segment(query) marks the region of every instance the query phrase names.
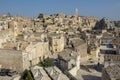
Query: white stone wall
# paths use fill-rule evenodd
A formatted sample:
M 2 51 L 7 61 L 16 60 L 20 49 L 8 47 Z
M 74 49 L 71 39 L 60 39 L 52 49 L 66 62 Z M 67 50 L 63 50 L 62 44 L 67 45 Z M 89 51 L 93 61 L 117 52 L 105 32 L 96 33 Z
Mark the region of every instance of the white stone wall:
M 80 55 L 79 55 L 76 60 L 76 64 L 77 70 L 80 69 Z
M 29 45 L 26 49 L 27 54 L 28 52 L 29 60 L 31 60 L 33 65 L 38 64 L 40 60 L 38 59 L 42 58 L 40 59 L 47 58 L 48 57 L 50 53 L 49 48 L 49 43 L 47 42 L 37 42 L 37 43 L 33 45 L 34 44 Z
M 53 52 L 59 52 L 63 50 L 65 46 L 65 37 L 63 35 L 59 35 L 59 38 L 52 38 L 52 40 L 51 44 L 52 42 L 51 47 Z M 57 35 L 57 37 L 58 37 L 58 36 Z
M 77 74 L 77 70 L 78 72 L 77 66 L 76 66 L 70 70 L 69 69 L 69 73 L 73 75 L 74 76 L 78 75 Z
M 21 51 L 12 50 L 8 50 L 2 49 L 4 50 L 0 50 L 0 64 L 2 67 L 3 68 L 17 70 L 15 71 L 22 72 L 23 70 L 23 66 L 22 53 Z

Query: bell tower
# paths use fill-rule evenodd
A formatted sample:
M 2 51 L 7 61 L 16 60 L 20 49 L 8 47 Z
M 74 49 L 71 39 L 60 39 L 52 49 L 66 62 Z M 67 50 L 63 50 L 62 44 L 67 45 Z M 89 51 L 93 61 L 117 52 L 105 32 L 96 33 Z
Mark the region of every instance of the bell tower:
M 77 17 L 78 17 L 78 9 L 76 7 L 74 16 Z

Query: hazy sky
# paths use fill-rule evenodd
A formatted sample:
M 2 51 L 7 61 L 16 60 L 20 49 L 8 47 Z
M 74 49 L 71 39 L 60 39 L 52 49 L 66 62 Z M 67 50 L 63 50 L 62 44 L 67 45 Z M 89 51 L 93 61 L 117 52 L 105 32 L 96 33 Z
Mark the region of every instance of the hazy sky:
M 67 14 L 74 14 L 75 8 L 78 8 L 79 12 L 79 15 L 84 16 L 98 16 L 99 18 L 106 17 L 107 17 L 112 20 L 120 20 L 120 0 L 0 0 L 0 14 L 3 14 L 9 12 L 14 15 L 21 15 L 29 17 L 35 17 L 40 13 L 52 14 L 57 13 L 62 13 L 60 12 Z

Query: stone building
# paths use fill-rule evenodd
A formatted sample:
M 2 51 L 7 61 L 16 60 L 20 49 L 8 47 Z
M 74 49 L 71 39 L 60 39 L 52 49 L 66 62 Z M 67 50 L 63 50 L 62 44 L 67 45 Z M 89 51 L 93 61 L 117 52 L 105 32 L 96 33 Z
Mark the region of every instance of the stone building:
M 46 58 L 50 55 L 49 46 L 49 41 L 45 38 L 47 37 L 43 35 L 45 34 L 41 35 L 41 40 L 31 41 L 32 42 L 24 41 L 19 41 L 13 42 L 11 41 L 2 43 L 2 47 L 4 50 L 5 55 L 3 55 L 4 58 L 0 58 L 4 60 L 1 60 L 1 61 L 3 68 L 10 68 L 10 67 L 6 67 L 5 64 L 2 63 L 7 63 L 6 61 L 4 62 L 5 59 L 8 60 L 6 59 L 7 57 L 8 56 L 4 56 L 8 54 L 8 55 L 10 54 L 10 57 L 14 58 L 12 59 L 10 58 L 12 60 L 10 64 L 11 67 L 13 65 L 14 67 L 11 68 L 14 69 L 18 71 L 19 72 L 21 72 L 25 69 L 27 69 L 31 66 L 38 64 L 40 60 L 42 60 Z M 17 64 L 14 65 L 14 63 L 13 59 L 18 59 L 17 58 L 19 57 L 19 53 L 20 55 L 21 53 L 19 61 L 20 59 L 21 63 L 19 65 L 19 66 L 23 66 L 19 69 L 20 68 L 16 66 L 19 64 L 15 65 Z M 3 51 L 3 50 L 0 51 L 1 52 L 1 56 Z M 16 56 L 15 57 L 15 58 L 12 57 Z M 9 51 L 7 51 L 8 49 Z M 25 56 L 25 60 L 24 58 Z M 10 53 L 9 52 L 10 51 Z
M 28 56 L 25 55 L 27 54 L 21 51 L 8 49 L 0 49 L 0 64 L 2 68 L 15 70 L 19 72 L 23 72 L 24 70 L 29 68 L 29 63 Z
M 0 48 L 3 48 L 2 44 L 10 40 L 10 35 L 9 30 L 2 30 L 4 31 L 0 31 Z
M 12 33 L 14 37 L 14 39 L 17 35 L 22 34 L 23 30 L 23 23 L 19 21 L 20 22 L 16 21 L 10 21 L 9 24 L 8 28 L 9 26 L 8 30 L 9 29 Z
M 81 27 L 81 31 L 92 30 L 90 29 L 94 28 L 98 20 L 98 18 L 94 16 L 87 17 L 83 16 L 79 16 L 81 17 L 81 24 L 80 22 Z
M 104 67 L 106 67 L 110 65 L 120 64 L 120 55 L 118 54 L 104 54 Z
M 44 59 L 48 57 L 49 57 L 50 53 L 51 55 L 49 48 L 49 41 L 47 37 L 47 34 L 45 33 L 35 33 L 33 37 L 29 39 L 28 37 L 27 41 L 29 41 L 28 47 L 27 45 L 23 50 L 27 52 L 29 56 L 29 61 L 30 59 L 33 65 L 38 64 L 39 61 Z
M 99 47 L 98 47 L 94 45 L 90 44 L 88 47 L 88 49 L 89 59 L 92 58 L 93 59 L 97 59 L 98 57 L 99 51 Z
M 111 42 L 115 48 L 116 49 L 116 53 L 119 54 L 120 54 L 120 37 L 115 37 Z
M 100 45 L 101 43 L 100 48 L 100 53 L 106 54 L 106 53 L 110 54 L 108 53 L 114 53 L 116 51 L 114 45 L 113 47 L 112 41 L 114 38 L 113 34 L 107 33 L 108 32 L 104 33 L 102 38 L 100 40 Z
M 111 43 L 113 47 L 110 51 L 110 49 L 106 51 L 106 53 L 104 55 L 104 63 L 105 67 L 109 66 L 110 65 L 120 64 L 120 43 L 119 38 L 114 38 L 111 42 Z
M 113 39 L 114 39 L 114 35 L 110 33 L 106 32 L 102 34 L 102 38 L 100 39 L 100 43 L 103 44 L 110 44 Z
M 39 63 L 41 59 L 42 60 L 46 58 L 50 55 L 49 46 L 49 42 L 47 41 L 40 41 L 38 42 L 31 42 L 30 44 L 24 43 L 26 45 L 24 45 L 20 43 L 18 44 L 19 43 L 14 44 L 10 43 L 10 46 L 6 45 L 3 50 L 0 50 L 1 55 L 0 55 L 2 58 L 1 57 L 1 62 L 0 64 L 4 67 L 2 68 L 14 69 L 18 71 L 18 72 L 22 72 L 24 69 L 28 69 L 30 67 Z M 16 60 L 17 62 L 18 60 L 19 64 L 15 63 Z M 7 55 L 10 55 L 8 59 Z M 9 66 L 6 65 L 9 64 Z M 14 60 L 15 58 L 15 62 Z M 7 61 L 8 60 L 10 61 Z M 21 66 L 23 67 L 20 67 Z
M 111 65 L 113 66 L 109 66 L 103 69 L 102 72 L 102 76 L 101 80 L 120 80 L 120 65 Z
M 60 52 L 64 49 L 65 45 L 65 38 L 63 34 L 59 34 L 53 33 L 55 34 L 51 34 L 49 37 L 51 38 L 49 38 L 50 42 L 50 49 L 53 53 Z
M 60 69 L 63 71 L 67 71 L 73 75 L 74 76 L 76 76 L 78 69 L 80 69 L 80 56 L 77 52 L 73 51 L 70 49 L 66 49 L 64 50 L 58 54 L 59 63 L 60 65 Z
M 49 45 L 48 41 L 44 42 L 42 41 L 38 41 L 40 42 L 33 42 L 28 46 L 26 47 L 25 52 L 27 52 L 29 57 L 30 62 L 31 60 L 32 65 L 35 65 L 39 63 L 41 59 L 42 60 L 46 58 L 50 55 L 49 46 Z
M 73 46 L 73 50 L 76 51 L 78 51 L 76 52 L 80 55 L 81 59 L 80 58 L 81 62 L 81 63 L 87 61 L 88 60 L 87 47 L 87 43 L 83 40 L 79 38 L 75 37 L 74 38 L 70 38 L 69 40 Z

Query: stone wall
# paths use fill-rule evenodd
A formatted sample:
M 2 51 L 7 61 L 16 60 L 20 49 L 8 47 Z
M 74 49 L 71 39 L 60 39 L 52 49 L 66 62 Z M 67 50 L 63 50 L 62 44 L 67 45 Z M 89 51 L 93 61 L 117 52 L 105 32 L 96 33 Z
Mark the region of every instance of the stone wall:
M 17 70 L 15 71 L 22 72 L 23 70 L 23 66 L 22 53 L 21 51 L 11 50 L 6 50 L 8 49 L 4 50 L 6 49 L 0 49 L 0 64 L 2 67 L 3 68 Z
M 50 55 L 49 46 L 49 42 L 47 41 L 45 42 L 39 42 L 36 46 L 36 55 L 37 59 L 39 57 L 41 57 L 41 59 L 46 58 Z
M 51 36 L 50 43 L 51 50 L 54 52 L 60 52 L 64 49 L 65 45 L 65 37 L 62 35 L 58 35 L 58 34 L 54 36 Z
M 80 59 L 81 63 L 87 61 L 88 60 L 87 47 L 87 43 L 86 43 L 79 45 L 77 48 L 78 52 L 80 56 Z
M 30 44 L 32 45 L 30 45 L 26 48 L 26 52 L 29 54 L 27 54 L 29 58 L 29 61 L 32 61 L 32 65 L 35 65 L 39 63 L 40 59 L 43 60 L 43 59 L 48 57 L 50 53 L 49 48 L 49 42 L 48 41 L 44 42 L 40 41 L 41 42 L 34 42 Z
M 77 74 L 77 72 L 78 70 L 76 66 L 74 67 L 70 70 L 69 69 L 69 73 L 73 75 L 74 76 L 78 75 Z

